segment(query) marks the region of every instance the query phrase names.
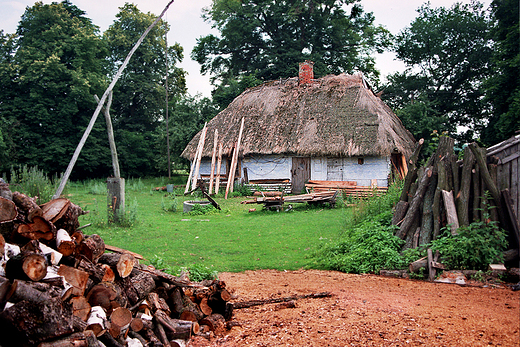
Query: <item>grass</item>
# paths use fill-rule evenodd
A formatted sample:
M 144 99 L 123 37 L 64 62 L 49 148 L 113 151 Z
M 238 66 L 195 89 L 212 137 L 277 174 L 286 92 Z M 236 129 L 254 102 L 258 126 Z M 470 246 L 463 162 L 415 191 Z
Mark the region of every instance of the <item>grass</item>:
M 308 261 L 308 257 L 323 242 L 338 238 L 351 209 L 340 207 L 333 209 L 326 206 L 310 207 L 305 204 L 295 204 L 293 210 L 288 212 L 264 211 L 261 205 L 239 204 L 245 197 L 237 197 L 226 199 L 217 195 L 216 199 L 223 211 L 215 210 L 206 214 L 195 215 L 182 213 L 182 201 L 198 199 L 191 196 L 183 196 L 184 189 L 176 189 L 174 197 L 166 192 L 153 190 L 154 187 L 169 184 L 182 184 L 184 178 L 178 177 L 174 180 L 161 179 L 137 180 L 127 180 L 126 185 L 127 214 L 130 216 L 125 227 L 107 224 L 107 198 L 105 189 L 98 189 L 102 181 L 77 182 L 69 184 L 68 197 L 71 201 L 90 211 L 88 215 L 80 217 L 80 225 L 93 224 L 83 231 L 87 234 L 99 234 L 107 244 L 130 250 L 144 256 L 148 262 L 160 261 L 166 267 L 173 269 L 195 266 L 204 266 L 212 270 L 236 272 L 259 269 L 294 270 L 304 267 Z M 165 200 L 178 205 L 174 212 L 165 210 Z M 247 212 L 251 208 L 257 208 L 255 212 Z

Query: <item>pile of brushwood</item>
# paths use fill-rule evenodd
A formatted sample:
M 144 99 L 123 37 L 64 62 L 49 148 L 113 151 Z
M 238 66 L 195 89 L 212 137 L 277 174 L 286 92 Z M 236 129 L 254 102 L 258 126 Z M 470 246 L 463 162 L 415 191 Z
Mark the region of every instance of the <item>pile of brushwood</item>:
M 101 346 L 100 341 L 106 346 L 180 346 L 194 334 L 209 337 L 220 332 L 232 317 L 233 305 L 229 301 L 231 297 L 224 282 L 215 279 L 194 283 L 189 280 L 189 275 L 177 277 L 139 263 L 140 255 L 105 244 L 99 235 L 84 236 L 77 217 L 85 213 L 80 207 L 63 198 L 55 199 L 39 206 L 33 199 L 19 192 L 11 192 L 6 182 L 0 182 L 0 322 L 1 346 Z

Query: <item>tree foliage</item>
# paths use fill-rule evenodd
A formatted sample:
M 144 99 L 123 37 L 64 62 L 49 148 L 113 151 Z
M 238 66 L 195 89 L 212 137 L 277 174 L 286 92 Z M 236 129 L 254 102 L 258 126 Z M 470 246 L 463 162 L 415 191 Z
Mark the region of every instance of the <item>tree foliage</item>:
M 98 35 L 98 29 L 88 18 L 84 17 L 85 13 L 68 1 L 45 5 L 38 1 L 33 7 L 28 7 L 22 17 L 15 35 L 11 37 L 2 36 L 1 78 L 3 87 L 0 89 L 2 102 L 1 107 L 2 121 L 8 125 L 8 132 L 3 131 L 4 142 L 9 144 L 9 163 L 36 165 L 48 173 L 58 173 L 64 171 L 80 138 L 91 117 L 95 104 L 92 95 L 101 91 L 106 83 L 104 72 L 104 58 L 107 50 Z M 100 137 L 106 135 L 99 126 L 94 129 L 76 166 L 75 174 L 82 175 L 106 172 L 109 167 L 109 156 L 107 141 L 99 142 Z
M 489 120 L 489 124 L 482 133 L 482 141 L 487 145 L 493 145 L 508 138 L 520 129 L 520 59 L 519 2 L 515 0 L 494 0 L 492 4 L 492 14 L 496 24 L 492 29 L 491 35 L 495 43 L 492 59 L 494 72 L 486 82 L 487 100 L 493 105 L 493 113 Z
M 183 59 L 183 48 L 178 44 L 168 47 L 169 72 L 166 71 L 166 49 L 165 34 L 168 29 L 167 24 L 161 20 L 149 33 L 135 53 L 124 71 L 114 91 L 114 99 L 112 107 L 114 120 L 114 127 L 122 171 L 128 176 L 140 176 L 154 171 L 154 162 L 156 158 L 162 155 L 155 143 L 156 133 L 165 115 L 165 103 L 166 91 L 164 83 L 167 72 L 169 77 L 169 91 L 171 96 L 181 93 L 185 93 L 185 72 L 174 65 Z M 114 74 L 124 60 L 128 53 L 146 29 L 155 20 L 156 16 L 150 13 L 143 13 L 134 5 L 128 3 L 121 7 L 116 20 L 104 34 L 110 53 L 109 59 Z
M 420 129 L 416 124 L 421 123 L 425 126 L 435 126 L 426 130 L 449 131 L 453 136 L 463 127 L 467 130 L 458 137 L 469 140 L 481 131 L 489 119 L 490 105 L 484 101 L 485 90 L 482 83 L 491 75 L 490 61 L 492 47 L 489 35 L 490 19 L 482 4 L 475 2 L 468 4 L 455 3 L 450 9 L 444 7 L 434 8 L 428 3 L 419 7 L 417 18 L 396 37 L 395 45 L 396 57 L 407 65 L 406 71 L 389 76 L 389 82 L 384 95 L 386 100 L 402 118 L 405 126 L 412 130 L 416 137 L 424 137 Z
M 220 32 L 220 36 L 208 35 L 200 38 L 192 53 L 192 58 L 201 64 L 201 72 L 212 74 L 214 83 L 223 85 L 222 89 L 228 91 L 234 80 L 241 81 L 240 77 L 246 75 L 263 81 L 297 76 L 299 63 L 308 60 L 314 61 L 315 75 L 319 76 L 334 73 L 361 71 L 376 79 L 380 73 L 375 69 L 373 52 L 382 52 L 388 42 L 389 32 L 380 26 L 375 26 L 373 13 L 365 13 L 357 0 L 282 1 L 276 0 L 214 0 L 211 6 L 205 10 L 205 19 L 209 22 Z

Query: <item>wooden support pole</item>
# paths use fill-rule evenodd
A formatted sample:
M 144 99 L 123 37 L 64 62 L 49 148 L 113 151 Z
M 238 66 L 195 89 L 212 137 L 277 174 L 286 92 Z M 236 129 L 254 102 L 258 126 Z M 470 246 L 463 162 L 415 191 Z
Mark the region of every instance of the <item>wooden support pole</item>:
M 110 115 L 110 109 L 112 102 L 112 98 L 113 94 L 111 90 L 108 97 L 107 105 L 103 109 L 103 113 L 105 117 L 105 121 L 107 126 L 107 133 L 111 152 L 112 160 L 112 164 L 114 172 L 114 177 L 119 178 L 120 176 L 120 171 L 117 152 L 115 141 L 114 139 L 113 128 Z M 98 104 L 100 101 L 97 95 L 93 96 Z
M 233 188 L 235 176 L 235 173 L 237 165 L 238 160 L 241 141 L 242 134 L 244 126 L 244 118 L 242 118 L 241 124 L 238 137 L 237 144 L 236 148 L 235 149 L 233 157 L 230 171 L 228 174 L 228 179 L 225 197 L 225 199 L 227 199 L 228 191 L 233 192 Z
M 124 219 L 125 211 L 125 178 L 117 178 L 108 178 L 107 181 L 108 197 L 107 201 L 108 207 L 108 222 L 119 222 Z
M 218 194 L 219 192 L 220 180 L 221 176 L 221 170 L 222 156 L 223 146 L 222 148 L 222 143 L 219 143 L 219 147 L 217 163 L 216 183 L 215 188 L 215 194 Z
M 199 140 L 199 145 L 200 147 L 196 158 L 195 169 L 192 179 L 192 190 L 196 188 L 199 173 L 201 160 L 204 147 L 206 134 L 207 130 L 207 123 L 205 123 L 201 133 L 201 137 Z
M 210 174 L 209 193 L 207 194 L 211 195 L 213 191 L 214 181 L 215 165 L 216 157 L 216 153 L 218 141 L 218 129 L 215 129 L 214 136 L 214 144 L 212 154 L 211 169 Z

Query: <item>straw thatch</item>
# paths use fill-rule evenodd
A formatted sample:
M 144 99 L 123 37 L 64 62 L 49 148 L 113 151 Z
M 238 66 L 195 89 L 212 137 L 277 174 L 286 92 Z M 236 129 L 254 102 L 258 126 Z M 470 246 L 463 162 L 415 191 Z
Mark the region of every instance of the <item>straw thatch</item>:
M 208 138 L 212 138 L 215 129 L 218 129 L 219 139 L 223 145 L 224 155 L 229 157 L 236 142 L 242 117 L 246 119 L 239 156 L 280 154 L 313 157 L 387 156 L 395 152 L 403 154 L 406 158 L 410 157 L 415 141 L 411 133 L 406 130 L 398 118 L 383 101 L 370 90 L 361 75 L 342 75 L 328 76 L 314 80 L 309 84 L 298 86 L 298 78 L 267 82 L 257 87 L 246 90 L 208 123 Z M 183 157 L 193 160 L 201 131 L 190 142 L 182 153 Z M 210 157 L 212 153 L 213 141 L 206 141 L 202 157 Z

